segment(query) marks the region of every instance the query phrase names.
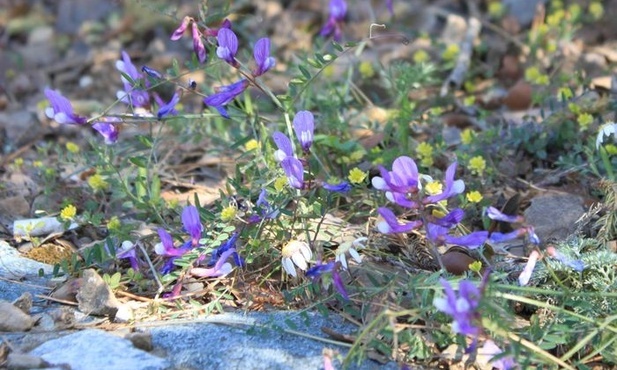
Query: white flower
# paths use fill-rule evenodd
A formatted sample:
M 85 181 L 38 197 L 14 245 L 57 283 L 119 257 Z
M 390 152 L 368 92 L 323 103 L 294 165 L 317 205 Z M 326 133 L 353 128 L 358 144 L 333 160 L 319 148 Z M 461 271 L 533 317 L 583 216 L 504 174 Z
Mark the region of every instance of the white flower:
M 604 141 L 604 137 L 606 136 L 610 136 L 612 133 L 617 139 L 617 123 L 613 122 L 610 122 L 605 124 L 600 128 L 596 141 L 596 149 L 597 147 L 597 150 Z
M 366 246 L 361 242 L 364 242 L 368 239 L 365 237 L 361 237 L 352 241 L 343 243 L 336 249 L 335 254 L 335 261 L 340 261 L 340 262 L 344 269 L 348 268 L 346 256 L 347 252 L 356 262 L 361 263 L 362 259 L 357 250 L 357 248 L 362 248 Z
M 312 252 L 308 244 L 305 242 L 294 240 L 285 245 L 282 250 L 282 266 L 287 273 L 295 277 L 297 276 L 295 265 L 302 270 L 306 271 L 308 267 L 308 263 L 312 257 Z

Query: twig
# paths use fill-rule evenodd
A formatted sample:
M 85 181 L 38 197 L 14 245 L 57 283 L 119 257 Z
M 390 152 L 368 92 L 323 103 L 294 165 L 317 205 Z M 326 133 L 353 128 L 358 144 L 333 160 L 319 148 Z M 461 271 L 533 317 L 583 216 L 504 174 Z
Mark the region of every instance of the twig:
M 75 302 L 62 299 L 55 298 L 50 296 L 41 295 L 37 294 L 35 297 L 55 302 L 73 306 L 78 306 L 78 303 Z

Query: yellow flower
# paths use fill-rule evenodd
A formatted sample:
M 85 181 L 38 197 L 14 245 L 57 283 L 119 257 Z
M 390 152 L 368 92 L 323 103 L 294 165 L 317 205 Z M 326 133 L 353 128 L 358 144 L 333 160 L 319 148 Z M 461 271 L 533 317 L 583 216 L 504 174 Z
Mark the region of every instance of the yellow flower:
M 100 174 L 97 173 L 89 177 L 87 181 L 90 187 L 95 191 L 103 191 L 105 190 L 110 186 Z
M 428 157 L 432 157 L 434 148 L 433 149 L 432 145 L 426 142 L 421 142 L 416 149 L 416 153 L 421 157 L 425 158 Z
M 555 27 L 559 26 L 562 21 L 564 20 L 565 16 L 565 11 L 561 9 L 559 9 L 553 13 L 546 16 L 546 24 L 551 27 Z
M 481 271 L 482 267 L 482 262 L 478 260 L 477 260 L 473 262 L 468 266 L 471 271 L 478 273 Z
M 370 78 L 374 76 L 375 72 L 372 65 L 369 61 L 364 61 L 360 63 L 359 67 L 359 71 L 362 77 L 365 78 Z
M 33 167 L 38 168 L 44 167 L 43 166 L 43 162 L 38 160 L 33 162 Z
M 432 167 L 434 163 L 433 158 L 431 157 L 424 157 L 426 158 L 422 158 L 420 162 L 420 165 L 424 167 Z
M 80 150 L 79 146 L 73 142 L 69 141 L 65 144 L 66 149 L 70 152 L 75 154 L 79 152 Z
M 121 225 L 121 223 L 118 217 L 117 216 L 113 216 L 107 223 L 107 229 L 111 231 L 117 231 L 120 229 Z
M 412 58 L 415 63 L 421 63 L 426 62 L 429 60 L 429 56 L 427 52 L 425 50 L 419 49 L 421 50 L 418 50 L 414 53 Z
M 530 82 L 539 85 L 548 85 L 550 81 L 549 80 L 548 75 L 541 73 L 537 67 L 533 66 L 528 68 L 525 71 L 525 79 Z
M 245 150 L 248 151 L 254 150 L 259 148 L 260 146 L 258 141 L 254 139 L 252 139 L 245 143 Z
M 561 100 L 562 99 L 567 100 L 572 98 L 573 96 L 572 90 L 568 87 L 563 87 L 559 89 L 557 98 Z
M 475 96 L 469 96 L 464 98 L 463 103 L 466 106 L 470 106 L 474 104 L 476 100 Z
M 472 129 L 468 128 L 466 129 L 464 129 L 461 133 L 461 140 L 462 144 L 466 145 L 470 145 L 472 143 L 474 136 L 475 138 L 475 133 Z
M 14 160 L 14 164 L 16 167 L 20 167 L 23 166 L 24 161 L 23 158 L 19 157 Z
M 470 170 L 472 174 L 482 175 L 486 167 L 486 163 L 484 159 L 480 156 L 476 156 L 472 158 L 471 158 L 468 165 L 468 169 Z
M 365 151 L 363 150 L 358 150 L 353 152 L 352 152 L 349 157 L 351 161 L 352 161 L 356 162 L 361 160 L 363 157 L 365 153 Z
M 445 61 L 451 61 L 455 59 L 458 55 L 460 51 L 459 45 L 455 44 L 449 44 L 443 52 L 442 55 L 442 59 Z
M 71 204 L 63 208 L 60 213 L 60 218 L 65 221 L 68 221 L 73 219 L 76 215 L 77 210 L 75 206 Z
M 471 191 L 466 194 L 466 198 L 469 202 L 474 203 L 479 203 L 483 198 L 483 197 L 480 192 L 476 191 Z
M 349 171 L 348 180 L 353 184 L 358 184 L 363 183 L 367 176 L 367 173 L 363 171 L 356 167 Z
M 617 146 L 613 144 L 606 144 L 604 147 L 608 154 L 611 156 L 617 155 Z
M 446 213 L 442 210 L 437 209 L 433 209 L 431 213 L 434 217 L 438 218 L 442 218 L 446 216 Z M 439 203 L 441 203 L 440 201 Z
M 288 182 L 287 178 L 284 176 L 277 178 L 274 183 L 274 186 L 275 190 L 279 193 L 287 186 Z
M 588 10 L 592 17 L 596 20 L 601 18 L 604 14 L 604 9 L 602 3 L 598 1 L 593 1 L 589 6 Z
M 433 181 L 425 185 L 425 189 L 428 194 L 430 195 L 434 195 L 439 194 L 443 192 L 443 185 L 438 181 Z
M 573 113 L 575 114 L 579 114 L 581 110 L 581 108 L 577 105 L 574 103 L 570 103 L 568 105 L 568 109 Z
M 593 121 L 593 117 L 591 114 L 587 113 L 582 113 L 578 115 L 577 120 L 581 130 L 586 130 L 590 127 L 589 126 Z
M 223 222 L 227 222 L 235 218 L 237 212 L 237 208 L 231 205 L 228 206 L 222 209 L 220 218 Z
M 502 16 L 504 12 L 504 8 L 501 2 L 502 1 L 493 1 L 489 3 L 488 10 L 489 15 L 494 18 L 497 18 Z

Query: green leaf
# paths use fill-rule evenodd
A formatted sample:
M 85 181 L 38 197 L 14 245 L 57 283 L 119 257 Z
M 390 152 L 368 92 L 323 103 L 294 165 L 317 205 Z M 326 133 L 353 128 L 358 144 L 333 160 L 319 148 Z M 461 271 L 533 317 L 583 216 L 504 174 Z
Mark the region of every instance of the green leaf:
M 130 157 L 128 160 L 133 164 L 141 168 L 146 168 L 147 166 L 147 160 L 143 157 Z
M 308 58 L 307 61 L 308 64 L 317 69 L 320 69 L 324 66 L 316 60 L 311 58 Z
M 306 80 L 302 78 L 292 78 L 289 83 L 293 85 L 301 85 L 306 83 Z
M 337 51 L 341 52 L 345 51 L 344 50 L 343 46 L 336 42 L 337 41 L 332 41 L 332 45 Z
M 302 66 L 298 66 L 299 69 L 303 75 L 307 80 L 311 79 L 312 76 L 311 75 L 308 70 L 307 70 Z

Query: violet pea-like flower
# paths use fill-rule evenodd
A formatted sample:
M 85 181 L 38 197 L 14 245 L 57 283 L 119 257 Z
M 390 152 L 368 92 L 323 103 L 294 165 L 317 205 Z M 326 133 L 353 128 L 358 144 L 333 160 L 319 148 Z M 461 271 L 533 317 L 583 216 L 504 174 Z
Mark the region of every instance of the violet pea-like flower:
M 314 266 L 310 268 L 306 271 L 306 276 L 313 280 L 317 280 L 327 273 L 331 273 L 333 284 L 335 288 L 344 299 L 348 301 L 349 296 L 346 290 L 342 279 L 339 273 L 338 268 L 335 261 L 324 264 L 319 263 Z
M 192 22 L 192 34 L 193 48 L 196 55 L 200 63 L 204 63 L 207 59 L 207 52 L 203 43 L 202 36 L 200 31 L 196 22 Z
M 270 56 L 270 38 L 262 38 L 257 41 L 254 47 L 253 53 L 256 65 L 256 69 L 252 72 L 254 77 L 260 76 L 262 75 L 274 67 L 276 63 L 274 58 Z
M 233 268 L 230 263 L 226 262 L 228 258 L 236 252 L 235 248 L 231 248 L 220 255 L 220 257 L 212 268 L 203 268 L 197 267 L 189 269 L 189 273 L 194 276 L 203 277 L 222 277 L 230 273 Z
M 329 3 L 329 16 L 327 21 L 320 32 L 320 35 L 325 37 L 333 33 L 334 40 L 339 41 L 342 35 L 341 27 L 341 23 L 343 22 L 347 12 L 347 4 L 345 0 L 331 0 Z
M 213 107 L 225 118 L 230 118 L 224 106 L 228 104 L 232 101 L 239 95 L 246 90 L 249 85 L 249 81 L 245 79 L 242 79 L 230 85 L 224 86 L 218 88 L 216 93 L 212 95 L 208 96 L 204 99 L 204 103 L 209 106 Z
M 377 228 L 380 232 L 385 234 L 394 233 L 405 233 L 417 228 L 422 225 L 422 221 L 418 220 L 414 221 L 409 221 L 401 223 L 399 221 L 393 212 L 390 209 L 383 207 L 378 208 L 378 212 L 383 219 L 384 220 L 377 223 Z
M 477 336 L 480 332 L 480 328 L 475 323 L 478 317 L 477 310 L 481 296 L 480 290 L 471 282 L 466 280 L 460 280 L 459 285 L 458 296 L 454 291 L 452 287 L 447 280 L 441 277 L 440 282 L 443 287 L 446 297 L 438 297 L 434 299 L 433 304 L 438 310 L 447 314 L 453 318 L 452 331 L 457 334 Z
M 274 156 L 277 161 L 280 162 L 288 157 L 293 157 L 293 149 L 291 141 L 286 135 L 279 131 L 277 131 L 272 134 L 272 137 L 278 149 L 275 151 Z
M 69 124 L 82 125 L 86 123 L 87 121 L 86 117 L 80 116 L 74 113 L 72 106 L 69 100 L 53 89 L 45 88 L 44 93 L 51 105 L 45 109 L 46 116 L 51 119 L 52 119 L 61 124 Z
M 295 116 L 293 120 L 293 125 L 296 135 L 304 153 L 308 153 L 313 142 L 314 134 L 314 117 L 312 113 L 308 111 L 299 111 Z
M 103 136 L 104 140 L 107 145 L 111 145 L 117 142 L 119 136 L 119 132 L 118 128 L 114 122 L 119 122 L 121 119 L 114 117 L 103 118 L 105 120 L 95 122 L 91 127 Z
M 188 16 L 185 16 L 182 21 L 178 28 L 174 31 L 170 38 L 172 41 L 176 41 L 180 39 L 181 38 L 188 27 L 188 25 L 192 22 L 192 18 Z
M 122 259 L 128 259 L 131 265 L 131 268 L 135 271 L 139 271 L 139 261 L 137 257 L 135 246 L 131 241 L 125 240 L 127 241 L 123 241 L 120 247 L 116 253 L 116 257 Z
M 423 199 L 423 203 L 436 203 L 440 201 L 461 193 L 465 190 L 465 185 L 463 180 L 454 180 L 457 164 L 458 163 L 454 162 L 447 168 L 444 178 L 445 188 L 443 192 L 439 194 L 429 196 Z
M 181 217 L 183 225 L 185 230 L 191 237 L 191 243 L 193 247 L 199 245 L 199 241 L 203 230 L 203 226 L 200 219 L 199 213 L 196 207 L 192 205 L 187 205 L 183 210 Z
M 392 171 L 388 171 L 380 165 L 380 176 L 375 177 L 370 181 L 375 188 L 386 192 L 386 198 L 391 201 L 396 203 L 401 206 L 413 209 L 418 207 L 417 203 L 408 197 L 418 193 L 419 175 L 416 163 L 410 157 L 402 156 L 395 159 L 392 166 Z
M 281 161 L 281 165 L 287 177 L 289 185 L 297 189 L 304 189 L 304 169 L 301 161 L 294 157 L 289 156 Z
M 132 86 L 130 81 L 123 75 L 121 75 L 121 80 L 125 91 L 118 91 L 116 94 L 117 98 L 124 103 L 130 105 L 137 107 L 147 107 L 150 101 L 148 92 Z M 137 81 L 144 76 L 140 73 L 132 62 L 130 56 L 124 51 L 122 51 L 122 60 L 118 60 L 115 65 L 117 70 L 123 73 L 129 77 L 134 81 Z
M 335 184 L 323 183 L 323 188 L 329 191 L 341 193 L 345 193 L 349 192 L 352 188 L 351 184 L 350 183 L 346 181 L 342 181 L 342 182 Z
M 487 215 L 490 219 L 509 223 L 520 223 L 524 221 L 523 217 L 522 216 L 514 215 L 507 215 L 498 210 L 497 208 L 491 206 L 487 208 Z
M 155 100 L 159 103 L 160 107 L 157 113 L 158 120 L 168 115 L 177 115 L 178 113 L 175 107 L 180 100 L 180 96 L 176 91 L 168 103 L 163 102 L 158 95 L 155 95 Z
M 238 67 L 238 63 L 235 58 L 238 48 L 238 40 L 236 35 L 231 29 L 227 28 L 221 28 L 218 32 L 217 37 L 218 45 L 216 53 L 218 57 L 226 61 L 226 62 L 234 67 Z

